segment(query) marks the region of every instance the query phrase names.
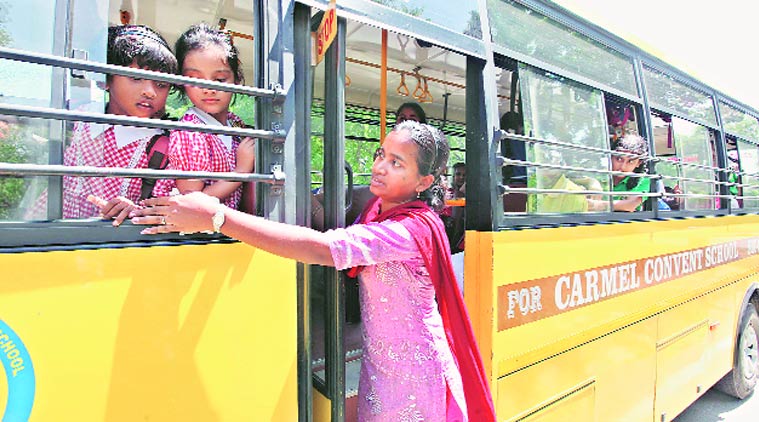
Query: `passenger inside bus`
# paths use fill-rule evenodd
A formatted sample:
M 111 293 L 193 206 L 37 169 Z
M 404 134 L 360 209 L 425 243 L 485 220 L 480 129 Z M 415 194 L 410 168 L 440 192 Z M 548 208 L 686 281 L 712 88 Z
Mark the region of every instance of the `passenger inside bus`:
M 453 178 L 452 183 L 450 187 L 451 191 L 451 198 L 461 198 L 465 196 L 466 172 L 466 164 L 463 162 L 458 162 L 453 165 Z
M 628 154 L 643 156 L 648 156 L 648 142 L 643 138 L 634 134 L 627 134 L 622 137 L 614 140 L 612 144 L 612 150 Z M 650 179 L 646 177 L 627 176 L 614 174 L 612 178 L 613 182 L 613 192 L 639 192 L 646 193 L 650 192 Z M 624 155 L 618 155 L 612 154 L 611 160 L 612 164 L 612 170 L 616 172 L 635 173 L 646 174 L 647 162 L 646 158 L 640 158 Z M 622 196 L 613 196 L 613 211 L 641 211 L 645 197 L 641 196 L 628 195 Z M 601 202 L 605 208 L 607 202 L 589 199 L 589 209 L 593 210 L 601 208 Z
M 64 153 L 64 165 L 86 165 L 100 167 L 148 168 L 146 147 L 150 141 L 161 134 L 160 130 L 112 125 L 77 122 L 74 126 L 72 138 Z M 100 216 L 114 220 L 112 224 L 119 226 L 141 198 L 142 178 L 91 178 L 63 176 L 63 218 L 84 218 Z M 107 60 L 109 64 L 176 74 L 177 62 L 166 41 L 157 32 L 146 26 L 136 25 L 110 26 L 107 48 Z M 106 106 L 106 113 L 148 118 L 165 118 L 165 106 L 170 87 L 168 83 L 117 75 L 107 75 L 106 88 L 109 94 L 109 101 Z M 44 215 L 48 196 L 44 192 L 36 207 Z
M 727 168 L 728 166 L 727 180 L 730 184 L 728 187 L 728 193 L 736 197 L 741 195 L 740 183 L 741 183 L 739 158 L 737 149 L 727 150 Z M 731 208 L 742 208 L 742 198 L 731 198 Z M 730 146 L 728 142 L 728 148 Z
M 441 217 L 444 222 L 452 253 L 455 254 L 464 250 L 465 214 L 465 205 L 456 203 L 452 206 L 448 206 L 441 213 Z M 466 180 L 466 166 L 464 162 L 456 162 L 453 167 L 453 172 L 452 181 L 447 192 L 446 197 L 451 200 L 465 198 Z
M 400 105 L 396 112 L 396 119 L 395 123 L 397 124 L 407 120 L 412 120 L 421 123 L 427 123 L 426 114 L 422 107 L 418 103 L 414 102 L 407 102 Z
M 176 130 L 170 134 L 168 169 L 190 171 L 251 173 L 254 169 L 255 157 L 255 139 L 247 137 L 242 139 L 225 135 Z M 241 84 L 244 79 L 237 49 L 231 42 L 228 34 L 202 23 L 192 26 L 179 37 L 175 46 L 181 75 L 220 82 Z M 227 92 L 191 86 L 184 86 L 179 89 L 194 105 L 181 117 L 182 122 L 204 125 L 245 127 L 244 122 L 228 109 L 234 95 Z M 162 179 L 156 185 L 157 196 L 168 196 L 175 187 L 181 194 L 199 190 L 217 198 L 232 208 L 238 208 L 242 195 L 242 183 L 233 181 L 215 181 Z
M 514 165 L 504 166 L 503 173 L 504 181 L 511 187 L 523 188 L 527 186 L 526 166 Z M 501 116 L 500 123 L 501 130 L 518 135 L 524 135 L 524 125 L 523 116 L 519 113 L 515 111 L 508 111 Z M 526 161 L 526 145 L 524 142 L 513 140 L 502 142 L 501 154 L 505 157 L 516 160 Z M 527 195 L 523 193 L 510 193 L 504 196 L 504 212 L 526 212 Z

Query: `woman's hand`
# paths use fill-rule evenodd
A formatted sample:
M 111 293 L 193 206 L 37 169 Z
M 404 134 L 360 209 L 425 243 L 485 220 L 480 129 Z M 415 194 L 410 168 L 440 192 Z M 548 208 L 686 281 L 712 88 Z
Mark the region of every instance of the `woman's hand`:
M 200 192 L 193 192 L 189 194 L 166 197 L 154 198 L 143 201 L 144 208 L 133 210 L 129 215 L 132 219 L 132 223 L 143 225 L 155 225 L 142 230 L 141 234 L 155 234 L 175 232 L 188 233 L 193 233 L 213 230 L 212 216 L 220 206 L 218 199 Z
M 124 197 L 119 196 L 108 201 L 102 198 L 92 195 L 88 195 L 87 201 L 99 208 L 102 218 L 109 219 L 113 219 L 113 226 L 119 226 L 129 215 L 131 211 L 137 208 L 135 204 L 130 200 Z

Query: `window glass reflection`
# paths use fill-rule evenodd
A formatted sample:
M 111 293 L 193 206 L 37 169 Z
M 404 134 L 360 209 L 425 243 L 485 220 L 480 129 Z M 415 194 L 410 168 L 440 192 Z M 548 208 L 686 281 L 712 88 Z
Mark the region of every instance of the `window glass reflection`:
M 599 148 L 608 149 L 608 140 L 602 92 L 564 81 L 560 78 L 524 66 L 520 68 L 521 87 L 526 134 L 544 139 Z M 569 191 L 609 191 L 609 180 L 606 174 L 570 170 L 530 167 L 528 171 L 528 187 Z M 609 170 L 609 162 L 606 154 L 540 144 L 527 144 L 527 160 L 540 163 L 595 170 Z M 589 198 L 601 202 L 609 197 L 566 193 L 529 194 L 527 210 L 533 213 L 561 213 L 599 211 L 608 210 L 608 202 L 602 210 L 589 208 Z

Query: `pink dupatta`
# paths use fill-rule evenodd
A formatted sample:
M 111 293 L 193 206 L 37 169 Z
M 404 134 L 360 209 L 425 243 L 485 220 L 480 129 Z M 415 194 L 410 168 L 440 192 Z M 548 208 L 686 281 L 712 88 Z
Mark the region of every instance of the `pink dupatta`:
M 443 224 L 438 215 L 421 200 L 417 200 L 397 206 L 387 211 L 380 213 L 381 200 L 375 196 L 366 206 L 356 223 L 380 222 L 390 219 L 401 223 L 409 231 L 416 242 L 435 288 L 436 296 L 447 340 L 455 361 L 461 374 L 467 407 L 469 422 L 485 422 L 496 421 L 494 407 L 488 381 L 484 371 L 483 364 L 462 295 L 458 288 L 452 266 L 449 245 Z M 356 277 L 363 267 L 355 267 L 348 270 L 348 275 Z

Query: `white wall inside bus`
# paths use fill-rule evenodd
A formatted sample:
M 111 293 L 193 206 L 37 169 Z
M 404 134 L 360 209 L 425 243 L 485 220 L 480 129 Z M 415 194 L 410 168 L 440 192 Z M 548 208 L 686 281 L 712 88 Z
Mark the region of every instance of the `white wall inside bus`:
M 656 172 L 662 176 L 661 187 L 666 193 L 678 194 L 681 192 L 680 185 L 680 172 L 678 163 L 678 159 L 675 147 L 673 129 L 671 123 L 671 116 L 663 113 L 652 112 L 651 119 L 653 131 L 654 154 L 659 160 L 656 165 Z M 680 209 L 683 201 L 681 197 L 665 196 L 663 199 L 673 212 Z
M 738 140 L 737 145 L 740 162 L 740 170 L 743 174 L 741 177 L 741 182 L 743 186 L 742 194 L 748 198 L 743 198 L 742 205 L 745 208 L 755 208 L 759 207 L 759 188 L 756 187 L 759 185 L 759 177 L 746 175 L 749 174 L 759 174 L 759 146 L 753 143 L 742 140 Z
M 713 166 L 714 160 L 714 154 L 709 130 L 705 127 L 674 116 L 672 120 L 675 143 L 679 159 L 684 163 L 696 164 L 709 167 Z M 681 188 L 685 194 L 706 195 L 715 195 L 715 172 L 711 170 L 689 166 L 682 166 L 681 173 L 684 178 L 698 179 L 700 181 L 683 180 Z M 717 202 L 714 197 L 686 197 L 685 202 L 685 210 L 708 210 L 717 208 Z
M 605 149 L 609 148 L 604 102 L 602 92 L 526 66 L 521 66 L 519 72 L 526 134 L 547 140 Z M 528 170 L 528 187 L 578 192 L 577 194 L 567 192 L 563 193 L 529 194 L 527 209 L 529 213 L 576 213 L 592 211 L 602 211 L 602 209 L 590 210 L 588 196 L 579 192 L 610 190 L 609 175 L 578 170 L 533 167 Z M 543 164 L 604 171 L 609 169 L 609 160 L 606 154 L 544 144 L 527 144 L 527 160 Z M 591 195 L 593 199 L 602 200 L 607 198 Z

